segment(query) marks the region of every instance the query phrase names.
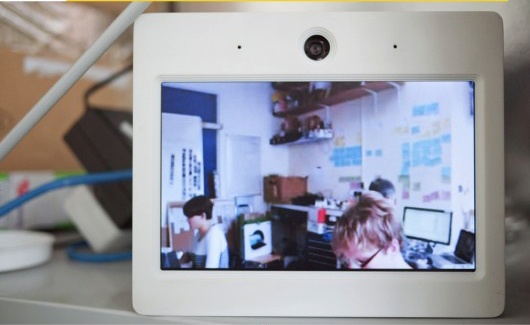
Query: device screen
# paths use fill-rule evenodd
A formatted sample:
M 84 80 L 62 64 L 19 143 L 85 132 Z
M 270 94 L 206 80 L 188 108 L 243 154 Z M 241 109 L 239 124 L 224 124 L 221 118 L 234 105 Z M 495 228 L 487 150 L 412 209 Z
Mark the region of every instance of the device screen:
M 471 257 L 467 248 L 465 260 L 459 259 L 457 245 L 461 234 L 475 234 L 474 81 L 378 81 L 246 82 L 162 82 L 161 87 L 161 149 L 160 264 L 162 270 L 246 270 L 343 271 L 354 270 L 475 271 L 474 240 Z

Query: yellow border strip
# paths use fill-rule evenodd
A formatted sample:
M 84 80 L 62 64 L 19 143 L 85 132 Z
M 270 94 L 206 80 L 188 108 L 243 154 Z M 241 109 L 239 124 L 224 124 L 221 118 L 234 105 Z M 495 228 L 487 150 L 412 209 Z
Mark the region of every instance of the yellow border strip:
M 397 3 L 411 2 L 424 3 L 488 3 L 507 2 L 510 0 L 340 0 L 336 0 L 332 2 L 374 2 Z M 329 1 L 327 0 L 153 0 L 150 2 L 209 2 L 213 3 L 228 2 L 283 2 L 294 3 L 298 2 L 302 3 L 307 2 L 320 2 L 324 3 Z M 66 0 L 66 2 L 123 2 L 123 0 Z M 147 2 L 150 0 L 133 0 L 130 2 Z

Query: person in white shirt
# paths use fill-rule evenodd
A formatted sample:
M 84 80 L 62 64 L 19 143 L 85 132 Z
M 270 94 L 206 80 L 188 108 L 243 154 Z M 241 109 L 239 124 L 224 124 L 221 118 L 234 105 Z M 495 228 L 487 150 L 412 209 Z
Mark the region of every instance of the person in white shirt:
M 197 196 L 186 202 L 183 208 L 184 213 L 188 219 L 188 222 L 192 230 L 195 230 L 191 253 L 192 267 L 196 269 L 201 269 L 205 268 L 212 269 L 217 269 L 228 268 L 228 247 L 226 238 L 222 226 L 215 223 L 212 219 L 212 213 L 213 205 L 210 199 L 204 196 Z

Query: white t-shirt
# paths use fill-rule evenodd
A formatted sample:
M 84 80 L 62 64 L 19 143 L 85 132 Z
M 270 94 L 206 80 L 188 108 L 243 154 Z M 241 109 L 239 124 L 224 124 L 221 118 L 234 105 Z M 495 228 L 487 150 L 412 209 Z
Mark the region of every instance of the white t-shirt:
M 228 268 L 228 247 L 225 235 L 222 226 L 219 224 L 213 224 L 204 236 L 200 239 L 200 233 L 198 230 L 194 237 L 192 248 L 193 258 L 193 268 L 212 268 L 216 269 L 221 268 Z

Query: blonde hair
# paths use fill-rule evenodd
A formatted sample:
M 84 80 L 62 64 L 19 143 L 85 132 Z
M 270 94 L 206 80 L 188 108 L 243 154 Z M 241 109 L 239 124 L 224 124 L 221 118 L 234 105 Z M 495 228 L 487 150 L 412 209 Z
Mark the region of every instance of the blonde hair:
M 401 221 L 395 218 L 393 204 L 390 202 L 379 193 L 374 191 L 368 191 L 360 197 L 358 203 L 345 212 L 341 218 L 340 217 L 333 232 L 332 245 L 333 251 L 337 254 L 342 251 L 348 250 L 352 247 L 366 247 L 370 245 L 380 248 L 387 248 L 394 239 L 398 241 L 400 247 L 403 242 Z

